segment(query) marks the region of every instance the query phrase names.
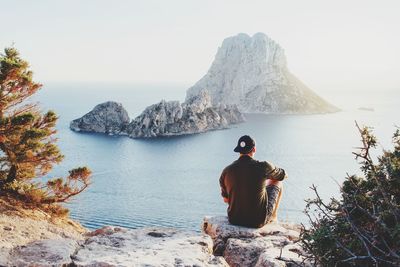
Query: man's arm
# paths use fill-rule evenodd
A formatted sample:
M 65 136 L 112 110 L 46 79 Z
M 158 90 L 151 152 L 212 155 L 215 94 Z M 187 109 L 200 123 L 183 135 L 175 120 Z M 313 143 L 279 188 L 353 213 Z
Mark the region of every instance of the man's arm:
M 270 163 L 266 162 L 267 166 L 266 171 L 266 175 L 267 179 L 278 180 L 276 181 L 281 181 L 287 178 L 287 175 L 284 169 L 280 168 L 277 167 Z
M 226 188 L 224 180 L 225 176 L 224 172 L 222 172 L 222 173 L 219 180 L 221 191 L 221 196 L 223 197 L 223 201 L 226 203 L 229 203 L 229 196 L 226 190 Z

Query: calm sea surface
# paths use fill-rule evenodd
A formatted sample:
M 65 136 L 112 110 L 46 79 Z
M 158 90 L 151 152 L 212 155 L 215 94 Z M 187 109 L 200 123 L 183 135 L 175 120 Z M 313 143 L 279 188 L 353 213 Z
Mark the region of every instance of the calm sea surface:
M 230 129 L 188 136 L 147 140 L 137 140 L 124 137 L 113 137 L 97 134 L 76 133 L 69 130 L 69 122 L 85 114 L 97 104 L 109 100 L 121 102 L 133 119 L 147 106 L 162 100 L 184 100 L 186 86 L 176 85 L 71 84 L 47 84 L 40 92 L 36 98 L 44 109 L 54 109 L 60 117 L 57 127 L 60 147 L 66 159 L 51 172 L 53 176 L 65 175 L 69 169 L 86 164 L 93 170 L 92 186 L 68 204 L 72 216 L 88 228 L 95 228 L 105 225 L 115 225 L 133 228 L 156 225 L 189 229 L 198 231 L 204 215 L 226 215 L 226 206 L 221 199 L 218 180 L 221 170 L 237 158 L 233 150 L 238 138 L 245 133 L 253 136 L 257 143 L 257 159 L 270 161 L 286 170 L 290 177 L 284 183 L 285 189 L 279 213 L 281 220 L 307 222 L 303 212 L 305 204 L 304 199 L 314 196 L 308 186 L 316 184 L 325 199 L 339 194 L 338 185 L 348 173 L 352 174 L 359 171 L 351 153 L 359 143 L 359 135 L 354 125 L 354 121 L 374 127 L 383 148 L 391 148 L 390 139 L 396 125 L 400 125 L 400 90 L 365 92 L 362 96 L 352 91 L 327 92 L 323 96 L 344 110 L 334 114 L 305 116 L 301 115 L 246 115 L 247 122 L 234 126 Z M 358 107 L 373 107 L 375 111 L 361 111 Z

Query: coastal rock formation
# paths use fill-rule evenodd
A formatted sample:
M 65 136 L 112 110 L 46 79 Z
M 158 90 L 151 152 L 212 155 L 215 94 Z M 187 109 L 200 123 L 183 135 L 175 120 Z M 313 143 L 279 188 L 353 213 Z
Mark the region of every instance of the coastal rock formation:
M 311 266 L 313 265 L 305 260 L 304 253 L 301 247 L 295 243 L 299 238 L 300 230 L 300 226 L 288 223 L 272 223 L 258 229 L 236 226 L 230 224 L 226 216 L 219 216 L 215 217 L 205 217 L 203 223 L 203 231 L 212 238 L 214 255 L 222 255 L 230 266 L 252 266 L 256 267 L 277 266 Z
M 230 125 L 244 121 L 242 113 L 310 114 L 336 112 L 338 109 L 317 95 L 292 74 L 288 70 L 284 51 L 278 44 L 263 33 L 258 33 L 251 37 L 242 33 L 235 36 L 226 38 L 219 49 L 211 66 L 206 75 L 193 86 L 187 90 L 186 101 L 182 104 L 177 101 L 162 101 L 148 107 L 137 117 L 131 123 L 127 112 L 120 103 L 108 102 L 98 105 L 90 112 L 82 117 L 71 122 L 70 128 L 75 131 L 95 132 L 113 135 L 128 135 L 132 138 L 148 138 L 162 136 L 170 136 L 199 133 L 211 130 L 226 128 Z
M 9 203 L 0 198 L 0 266 L 27 266 L 34 263 L 38 266 L 60 266 L 69 261 L 69 253 L 73 252 L 78 245 L 77 241 L 82 241 L 87 230 L 74 221 L 67 218 L 63 218 L 53 217 L 47 213 L 37 210 L 25 209 Z
M 127 113 L 120 103 L 108 102 L 98 105 L 90 112 L 82 117 L 71 122 L 70 128 L 75 131 L 96 132 L 117 135 L 128 135 L 132 138 L 147 138 L 163 136 L 170 136 L 199 133 L 211 130 L 222 129 L 226 128 L 232 124 L 239 123 L 244 121 L 244 117 L 238 110 L 236 106 L 220 104 L 212 106 L 209 94 L 205 91 L 201 91 L 196 95 L 181 104 L 179 101 L 171 101 L 167 102 L 163 100 L 157 104 L 152 105 L 146 108 L 142 113 L 131 122 Z
M 108 226 L 90 233 L 80 249 L 72 257 L 75 266 L 133 266 L 169 266 L 228 266 L 223 258 L 211 255 L 212 241 L 210 237 L 192 232 L 159 227 L 145 228 L 132 230 L 128 229 Z
M 200 235 L 193 232 L 159 227 L 136 229 L 135 230 L 123 228 L 107 226 L 87 234 L 84 240 L 79 241 L 67 238 L 45 239 L 39 240 L 20 246 L 15 247 L 9 254 L 6 261 L 0 262 L 4 266 L 80 266 L 84 267 L 95 266 L 139 266 L 211 266 L 227 267 L 228 265 L 224 258 L 212 255 L 212 241 L 210 237 L 205 235 Z
M 80 118 L 72 121 L 70 124 L 70 128 L 75 131 L 93 132 L 109 134 L 109 135 L 120 134 L 125 134 L 125 130 L 130 121 L 127 111 L 123 108 L 122 104 L 110 101 L 97 105 L 94 109 Z
M 212 239 L 206 235 L 188 231 L 159 227 L 136 229 L 129 229 L 109 226 L 90 232 L 86 230 L 73 221 L 65 218 L 52 218 L 47 214 L 38 210 L 27 210 L 19 209 L 0 214 L 0 266 L 35 266 L 39 267 L 62 266 L 172 266 L 215 266 L 224 267 L 228 266 L 223 258 L 212 254 Z
M 284 51 L 278 44 L 263 33 L 258 33 L 251 37 L 242 33 L 232 37 L 226 38 L 219 49 L 211 66 L 206 75 L 187 91 L 187 100 L 205 89 L 209 92 L 213 105 L 220 104 L 236 104 L 240 111 L 246 113 L 280 113 L 284 114 L 299 113 L 306 114 L 335 112 L 339 110 L 318 96 L 292 74 L 288 70 Z
M 10 254 L 9 261 L 7 266 L 38 266 L 42 267 L 46 266 L 68 266 L 71 262 L 71 257 L 79 247 L 78 242 L 75 240 L 64 238 L 57 239 L 48 239 L 38 240 L 23 246 L 16 247 Z
M 142 137 L 172 136 L 177 135 L 191 134 L 204 132 L 209 130 L 222 129 L 226 128 L 230 125 L 244 121 L 244 117 L 235 106 L 221 105 L 212 106 L 210 97 L 207 92 L 203 91 L 181 104 L 177 101 L 169 101 L 171 102 L 162 101 L 145 109 L 141 115 L 136 118 L 129 124 L 128 129 L 129 136 L 133 138 Z
M 235 266 L 252 266 L 256 267 L 277 266 L 311 266 L 304 259 L 301 247 L 295 243 L 299 236 L 299 226 L 287 223 L 269 224 L 259 229 L 254 229 L 230 225 L 225 216 L 213 217 L 206 217 L 203 222 L 203 234 L 195 232 L 162 227 L 151 227 L 136 229 L 129 229 L 118 227 L 108 226 L 89 232 L 73 221 L 66 218 L 54 218 L 39 210 L 10 210 L 14 207 L 8 207 L 6 212 L 1 208 L 7 205 L 0 200 L 0 266 L 120 266 L 218 266 L 222 267 Z

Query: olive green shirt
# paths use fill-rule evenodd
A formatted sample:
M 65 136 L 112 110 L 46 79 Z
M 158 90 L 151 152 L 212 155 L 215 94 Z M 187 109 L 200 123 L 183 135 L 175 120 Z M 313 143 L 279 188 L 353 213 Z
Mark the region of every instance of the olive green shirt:
M 266 188 L 266 179 L 273 179 L 281 181 L 287 177 L 284 170 L 276 167 L 272 164 L 266 161 L 258 161 L 247 155 L 243 155 L 238 159 L 224 169 L 220 177 L 221 196 L 229 199 L 228 216 L 230 223 L 250 227 L 261 227 L 265 224 L 268 199 Z

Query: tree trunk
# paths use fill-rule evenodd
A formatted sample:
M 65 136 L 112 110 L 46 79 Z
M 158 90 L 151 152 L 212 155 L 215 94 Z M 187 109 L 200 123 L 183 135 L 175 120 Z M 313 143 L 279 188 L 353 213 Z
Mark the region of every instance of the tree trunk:
M 16 165 L 12 165 L 7 176 L 7 180 L 6 178 L 5 183 L 6 184 L 12 183 L 16 178 L 17 172 L 17 167 Z

